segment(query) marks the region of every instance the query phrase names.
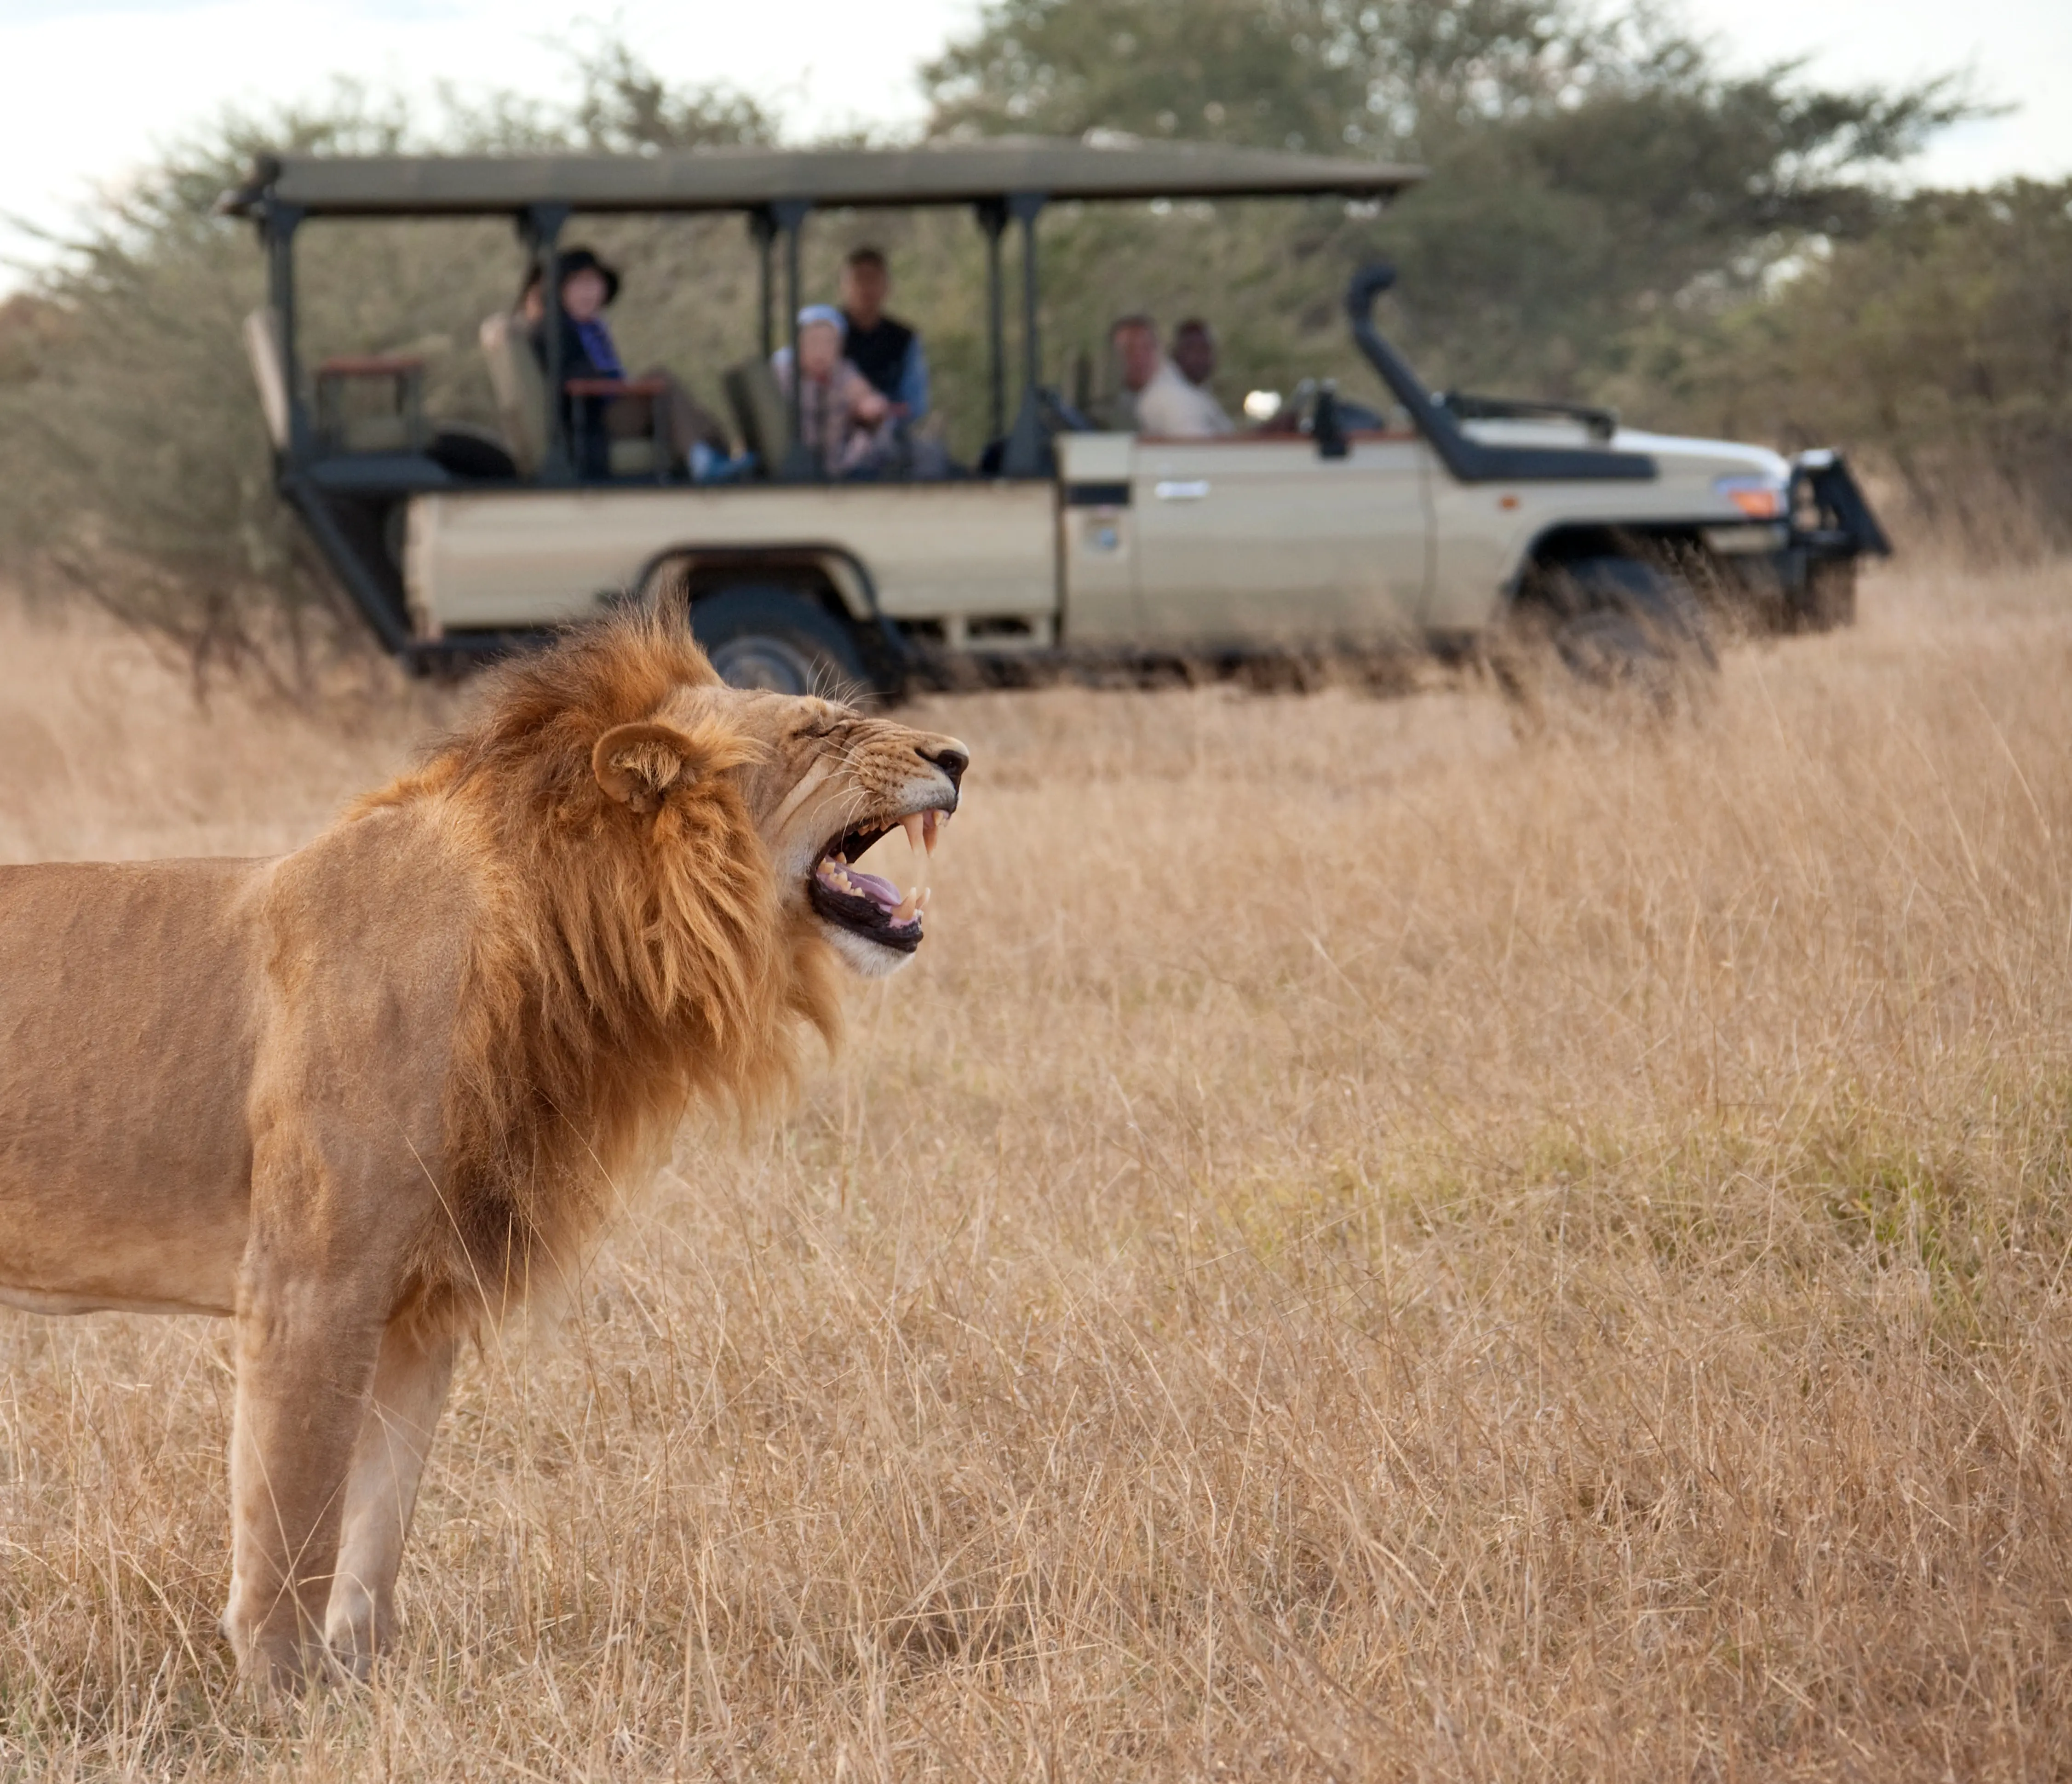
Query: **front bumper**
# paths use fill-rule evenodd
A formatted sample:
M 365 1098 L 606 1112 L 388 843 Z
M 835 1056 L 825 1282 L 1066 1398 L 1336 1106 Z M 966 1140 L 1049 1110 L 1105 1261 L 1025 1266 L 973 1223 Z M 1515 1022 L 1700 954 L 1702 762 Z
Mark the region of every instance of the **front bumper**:
M 1773 627 L 1783 631 L 1826 630 L 1853 618 L 1856 561 L 1863 556 L 1890 556 L 1892 544 L 1840 452 L 1823 449 L 1800 454 L 1792 461 L 1789 517 L 1781 521 L 1710 528 L 1701 536 L 1716 564 L 1728 567 Z
M 1789 549 L 1803 552 L 1814 560 L 1852 559 L 1861 555 L 1891 556 L 1891 543 L 1841 454 L 1832 449 L 1818 449 L 1799 454 L 1792 461 L 1790 536 Z

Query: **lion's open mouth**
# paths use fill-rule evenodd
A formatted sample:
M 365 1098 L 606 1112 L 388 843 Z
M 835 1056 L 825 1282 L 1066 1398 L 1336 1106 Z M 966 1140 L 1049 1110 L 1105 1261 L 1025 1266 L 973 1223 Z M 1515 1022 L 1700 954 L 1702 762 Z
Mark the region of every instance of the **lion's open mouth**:
M 932 809 L 910 814 L 886 824 L 860 827 L 832 840 L 816 865 L 808 884 L 812 907 L 825 920 L 875 943 L 906 953 L 917 950 L 923 937 L 923 919 L 931 889 L 927 882 L 927 863 L 951 814 L 947 810 Z

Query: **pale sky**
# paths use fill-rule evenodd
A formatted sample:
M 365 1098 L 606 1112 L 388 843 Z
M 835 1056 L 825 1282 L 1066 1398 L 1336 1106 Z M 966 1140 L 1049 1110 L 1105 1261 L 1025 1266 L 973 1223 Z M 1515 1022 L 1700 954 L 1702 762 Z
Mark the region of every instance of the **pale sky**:
M 98 185 L 120 182 L 162 146 L 232 104 L 258 112 L 281 101 L 319 97 L 334 75 L 427 91 L 443 80 L 471 94 L 504 88 L 552 97 L 568 93 L 568 42 L 600 18 L 666 76 L 688 82 L 723 80 L 771 101 L 794 136 L 851 125 L 911 125 L 923 113 L 915 69 L 976 17 L 978 0 L 783 0 L 783 4 L 631 0 L 602 10 L 581 0 L 0 0 L 0 261 L 41 261 L 50 250 L 4 220 L 15 216 L 59 232 Z M 1910 170 L 1910 178 L 1938 184 L 1978 184 L 2022 173 L 2046 179 L 2072 174 L 2072 2 L 2064 0 L 1995 0 L 1967 7 L 1922 0 L 1683 0 L 1684 15 L 1741 66 L 1803 55 L 1813 77 L 1845 84 L 1969 70 L 1980 95 L 2015 107 L 2010 115 L 1953 130 Z M 19 282 L 19 272 L 0 265 L 0 290 Z

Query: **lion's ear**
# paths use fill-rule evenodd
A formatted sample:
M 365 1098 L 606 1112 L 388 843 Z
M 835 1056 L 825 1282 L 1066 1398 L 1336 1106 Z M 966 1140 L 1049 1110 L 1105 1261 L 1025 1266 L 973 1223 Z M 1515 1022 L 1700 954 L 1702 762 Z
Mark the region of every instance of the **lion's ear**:
M 605 733 L 593 747 L 592 767 L 599 784 L 608 795 L 642 814 L 654 811 L 670 790 L 758 759 L 763 753 L 759 746 L 709 716 L 684 730 L 664 721 L 644 721 L 621 725 Z
M 656 810 L 667 791 L 684 776 L 695 754 L 692 740 L 674 726 L 656 721 L 639 721 L 615 726 L 599 738 L 592 751 L 592 767 L 600 786 L 609 796 L 641 814 Z

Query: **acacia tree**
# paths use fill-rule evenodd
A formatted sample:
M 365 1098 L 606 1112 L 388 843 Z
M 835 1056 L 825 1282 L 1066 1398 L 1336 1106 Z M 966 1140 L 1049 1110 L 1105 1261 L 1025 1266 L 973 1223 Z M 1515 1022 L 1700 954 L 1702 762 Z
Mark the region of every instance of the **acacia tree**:
M 1511 380 L 1554 395 L 1589 389 L 1620 367 L 1632 326 L 1669 302 L 1730 301 L 1808 236 L 1859 235 L 1881 212 L 1866 175 L 1897 163 L 1965 109 L 1961 95 L 1939 81 L 1898 91 L 1835 91 L 1810 86 L 1789 63 L 1738 77 L 1722 72 L 1708 47 L 1642 14 L 1603 16 L 1564 0 L 994 0 L 972 33 L 927 68 L 936 131 L 957 133 L 1119 131 L 1424 161 L 1433 177 L 1371 224 L 1315 210 L 1257 238 L 1256 253 L 1311 278 L 1338 278 L 1355 257 L 1381 253 L 1399 261 L 1405 331 L 1442 378 Z M 1268 277 L 1256 282 L 1272 309 L 1330 330 L 1335 313 Z
M 1773 439 L 1786 446 L 1837 442 L 1867 446 L 1905 498 L 1905 513 L 1953 536 L 1967 555 L 2026 555 L 2072 541 L 2072 183 L 2016 180 L 1986 191 L 1918 193 L 1901 202 L 1873 233 L 1835 245 L 1763 298 L 1697 322 L 1682 318 L 1641 335 L 1629 376 L 1684 425 Z
M 413 116 L 401 101 L 342 84 L 323 105 L 259 117 L 229 114 L 170 156 L 152 176 L 92 216 L 53 268 L 0 319 L 0 552 L 17 576 L 97 600 L 122 617 L 179 640 L 197 664 L 243 660 L 274 667 L 304 659 L 312 643 L 360 639 L 362 630 L 273 491 L 269 454 L 241 347 L 240 319 L 262 297 L 261 264 L 246 228 L 214 215 L 215 203 L 260 151 L 359 154 L 583 149 L 610 152 L 771 140 L 773 121 L 753 100 L 724 87 L 672 85 L 614 40 L 577 56 L 577 95 L 561 107 L 504 96 Z M 428 405 L 442 417 L 490 422 L 494 403 L 473 344 L 473 323 L 512 298 L 520 266 L 512 231 L 493 222 L 440 222 L 397 225 L 327 223 L 302 235 L 299 322 L 306 354 L 405 348 L 429 356 Z M 637 251 L 651 273 L 627 331 L 633 350 L 652 352 L 674 308 L 714 327 L 731 313 L 693 279 L 697 232 L 650 240 L 630 224 L 598 237 Z

